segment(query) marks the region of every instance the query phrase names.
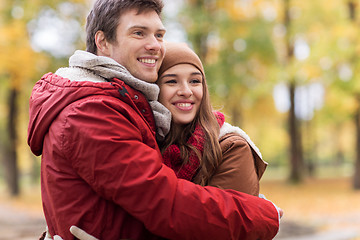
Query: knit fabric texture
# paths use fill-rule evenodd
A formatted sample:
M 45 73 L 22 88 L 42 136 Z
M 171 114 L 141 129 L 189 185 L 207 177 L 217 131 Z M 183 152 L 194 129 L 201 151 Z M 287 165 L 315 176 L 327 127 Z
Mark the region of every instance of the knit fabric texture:
M 146 82 L 135 77 L 124 67 L 111 58 L 95 55 L 85 51 L 78 50 L 69 58 L 69 68 L 61 68 L 55 73 L 61 76 L 74 80 L 81 81 L 85 80 L 101 81 L 101 79 L 108 79 L 117 78 L 123 81 L 128 85 L 144 94 L 148 101 L 153 112 L 156 124 L 157 132 L 157 138 L 162 140 L 170 130 L 171 120 L 171 112 L 158 101 L 159 87 L 155 84 Z M 98 78 L 94 80 L 94 76 L 98 76 Z
M 192 149 L 189 154 L 189 161 L 185 164 L 183 159 L 181 159 L 179 145 L 173 144 L 166 149 L 163 154 L 163 158 L 164 164 L 173 169 L 178 178 L 185 179 L 191 181 L 194 177 L 198 171 L 200 165 L 200 161 L 195 152 Z M 195 128 L 194 132 L 188 140 L 187 143 L 191 145 L 196 148 L 199 152 L 202 157 L 204 148 L 205 136 L 203 129 L 198 125 Z M 219 112 L 214 112 L 215 115 L 220 127 L 224 124 L 225 118 L 223 114 Z
M 201 72 L 203 76 L 205 76 L 204 71 L 204 69 L 202 63 L 200 59 L 190 47 L 185 43 L 166 42 L 165 45 L 166 49 L 166 53 L 162 64 L 158 72 L 158 76 L 160 77 L 165 71 L 174 66 L 180 64 L 190 64 L 196 67 Z

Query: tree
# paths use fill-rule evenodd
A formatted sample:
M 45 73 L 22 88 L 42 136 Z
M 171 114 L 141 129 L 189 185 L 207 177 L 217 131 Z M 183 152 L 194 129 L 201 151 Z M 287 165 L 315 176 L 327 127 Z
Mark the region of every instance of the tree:
M 8 88 L 6 92 L 8 94 L 6 103 L 8 111 L 5 120 L 7 123 L 3 127 L 7 131 L 1 131 L 7 133 L 5 137 L 0 138 L 3 154 L 4 175 L 11 195 L 16 197 L 20 192 L 19 182 L 18 149 L 20 140 L 18 129 L 20 124 L 19 119 L 19 105 L 18 101 L 23 98 L 22 96 L 24 90 L 28 91 L 28 83 L 32 83 L 41 76 L 48 67 L 47 61 L 48 55 L 33 50 L 28 29 L 29 23 L 34 18 L 45 8 L 57 7 L 64 1 L 58 0 L 47 1 L 43 0 L 37 1 L 31 1 L 19 0 L 15 1 L 5 0 L 0 5 L 0 33 L 2 37 L 0 41 L 0 79 L 8 84 L 3 85 Z M 72 1 L 79 4 L 83 1 L 77 0 Z
M 295 77 L 288 73 L 289 79 L 287 79 L 289 95 L 289 99 L 290 105 L 288 119 L 288 130 L 290 142 L 290 174 L 289 179 L 293 182 L 301 182 L 304 177 L 304 163 L 303 156 L 301 130 L 300 126 L 300 122 L 297 117 L 295 112 L 297 103 L 295 99 L 295 94 L 297 83 Z M 291 27 L 290 0 L 283 0 L 283 25 L 286 32 L 285 36 L 284 49 L 285 54 L 282 60 L 282 63 L 285 69 L 289 69 L 291 64 L 294 60 L 294 48 Z
M 353 189 L 360 189 L 360 121 L 360 93 L 359 74 L 357 70 L 360 66 L 359 55 L 359 43 L 360 37 L 358 33 L 359 22 L 358 21 L 357 6 L 358 6 L 356 1 L 345 1 L 340 5 L 344 10 L 344 15 L 338 17 L 333 29 L 338 34 L 332 39 L 336 39 L 332 42 L 332 46 L 339 45 L 331 51 L 337 54 L 331 58 L 335 59 L 331 71 L 332 78 L 330 91 L 337 93 L 336 103 L 328 102 L 334 106 L 327 114 L 331 111 L 337 111 L 331 115 L 332 122 L 336 124 L 336 129 L 341 129 L 341 126 L 346 126 L 346 122 L 351 121 L 354 127 L 352 136 L 354 137 L 354 143 L 353 148 L 355 153 L 354 162 Z
M 32 51 L 26 35 L 26 23 L 20 20 L 10 20 L 4 24 L 6 25 L 1 27 L 0 31 L 3 37 L 0 47 L 2 50 L 0 54 L 1 66 L 1 70 L 0 72 L 4 79 L 9 80 L 9 85 L 7 101 L 7 110 L 8 108 L 6 130 L 7 128 L 7 140 L 4 139 L 3 145 L 4 154 L 3 160 L 5 171 L 4 173 L 11 195 L 15 196 L 19 194 L 19 176 L 17 156 L 18 136 L 17 128 L 19 111 L 17 103 L 21 88 L 23 84 L 34 76 L 35 72 L 35 67 L 32 67 L 33 59 L 37 59 L 37 54 Z
M 360 89 L 355 87 L 354 92 L 354 97 L 356 101 L 357 105 L 354 115 L 354 121 L 356 132 L 356 139 L 355 144 L 356 154 L 354 168 L 355 168 L 353 181 L 353 185 L 354 189 L 360 189 Z M 358 27 L 357 18 L 357 2 L 351 0 L 347 1 L 348 8 L 349 18 L 352 24 Z M 354 69 L 358 69 L 359 65 L 358 51 L 356 51 L 351 56 L 349 60 Z M 353 41 L 352 41 L 355 46 L 356 50 L 359 39 L 357 35 Z M 359 75 L 355 73 L 354 80 L 357 80 Z
M 272 24 L 268 22 L 260 15 L 246 16 L 247 9 L 240 8 L 236 8 L 236 1 L 201 1 L 187 1 L 186 7 L 181 17 L 185 29 L 189 40 L 203 61 L 206 69 L 208 82 L 214 101 L 220 100 L 220 105 L 224 105 L 224 111 L 229 112 L 232 117 L 232 122 L 236 125 L 242 125 L 243 113 L 244 109 L 251 106 L 243 106 L 243 102 L 255 103 L 260 95 L 255 92 L 258 86 L 268 80 L 266 71 L 269 69 L 267 65 L 273 63 L 275 59 L 275 52 L 271 40 L 271 30 Z

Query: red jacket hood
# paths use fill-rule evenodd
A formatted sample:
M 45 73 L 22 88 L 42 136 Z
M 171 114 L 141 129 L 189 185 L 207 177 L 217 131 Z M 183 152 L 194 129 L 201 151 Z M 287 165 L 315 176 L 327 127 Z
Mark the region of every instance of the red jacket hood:
M 42 154 L 44 136 L 48 130 L 50 125 L 62 110 L 71 103 L 88 96 L 100 94 L 118 95 L 118 90 L 112 85 L 117 84 L 123 85 L 123 82 L 119 81 L 115 82 L 95 82 L 97 83 L 86 81 L 72 81 L 52 73 L 47 73 L 35 84 L 29 102 L 29 114 L 28 137 L 28 144 L 30 147 L 32 152 L 37 156 Z

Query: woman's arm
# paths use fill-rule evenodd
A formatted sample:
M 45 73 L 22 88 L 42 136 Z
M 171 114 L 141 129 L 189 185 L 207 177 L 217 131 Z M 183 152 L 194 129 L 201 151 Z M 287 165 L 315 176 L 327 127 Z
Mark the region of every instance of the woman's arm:
M 222 137 L 219 141 L 222 150 L 223 158 L 214 176 L 209 180 L 209 185 L 225 189 L 231 189 L 253 195 L 258 197 L 259 191 L 259 179 L 258 170 L 255 164 L 255 160 L 252 149 L 245 139 L 238 134 L 234 133 L 229 133 Z

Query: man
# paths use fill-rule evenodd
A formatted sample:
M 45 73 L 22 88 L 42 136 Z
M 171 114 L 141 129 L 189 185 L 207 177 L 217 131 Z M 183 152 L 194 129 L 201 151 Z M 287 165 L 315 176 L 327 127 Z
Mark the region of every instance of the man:
M 30 100 L 30 119 L 28 133 L 28 142 L 34 154 L 42 155 L 41 178 L 43 207 L 50 234 L 59 235 L 65 239 L 74 239 L 69 230 L 71 225 L 76 225 L 98 239 L 159 239 L 160 237 L 170 239 L 271 239 L 276 235 L 279 225 L 278 212 L 271 202 L 255 197 L 229 190 L 225 191 L 211 187 L 202 187 L 184 180 L 177 179 L 173 171 L 164 165 L 156 141 L 156 135 L 161 138 L 168 132 L 170 120 L 167 110 L 157 102 L 158 88 L 154 83 L 165 52 L 163 40 L 165 30 L 160 18 L 161 10 L 163 6 L 161 0 L 98 0 L 87 18 L 87 52 L 78 51 L 69 59 L 69 68 L 61 68 L 54 73 L 47 73 L 35 84 Z

